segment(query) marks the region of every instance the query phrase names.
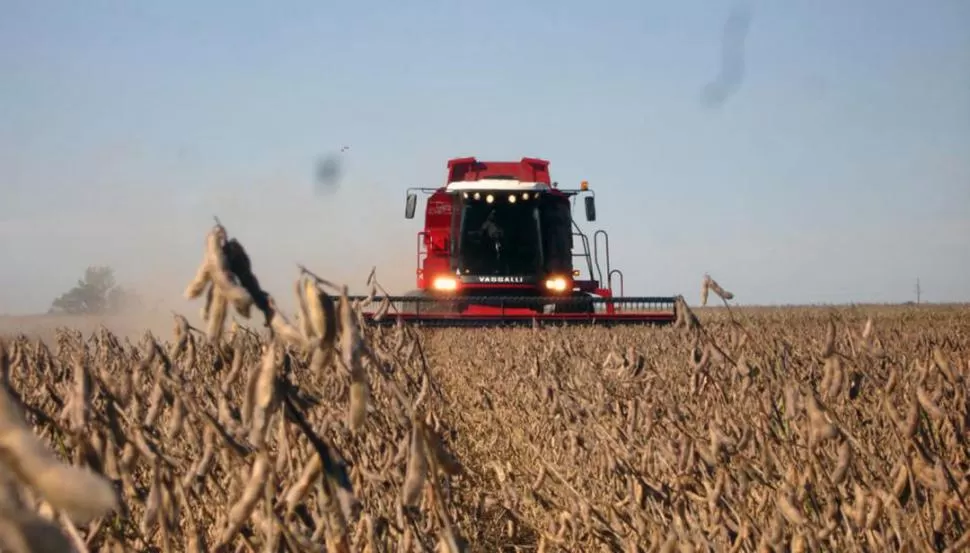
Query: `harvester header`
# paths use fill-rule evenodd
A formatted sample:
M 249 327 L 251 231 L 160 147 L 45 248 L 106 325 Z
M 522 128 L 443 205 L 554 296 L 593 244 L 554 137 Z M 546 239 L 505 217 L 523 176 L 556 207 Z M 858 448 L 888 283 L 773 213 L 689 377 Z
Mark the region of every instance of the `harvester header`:
M 416 279 L 417 289 L 401 297 L 390 298 L 394 308 L 383 320 L 441 324 L 491 325 L 541 321 L 561 323 L 640 324 L 662 324 L 676 321 L 675 297 L 623 297 L 623 274 L 610 263 L 608 234 L 597 229 L 591 241 L 575 222 L 571 209 L 574 198 L 583 194 L 586 221 L 596 221 L 595 197 L 586 180 L 577 189 L 562 189 L 550 176 L 548 160 L 524 157 L 517 161 L 481 161 L 472 156 L 448 160 L 445 184 L 435 188 L 412 188 L 407 191 L 405 218 L 412 219 L 416 213 L 418 192 L 429 195 L 425 208 L 424 229 L 418 233 Z

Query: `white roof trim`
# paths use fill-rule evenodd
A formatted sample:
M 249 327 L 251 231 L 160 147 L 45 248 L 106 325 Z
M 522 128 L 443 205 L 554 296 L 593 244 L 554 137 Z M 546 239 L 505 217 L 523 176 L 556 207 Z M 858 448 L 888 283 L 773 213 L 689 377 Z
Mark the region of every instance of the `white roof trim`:
M 485 179 L 476 181 L 457 181 L 448 183 L 446 189 L 451 191 L 468 190 L 514 190 L 521 191 L 544 190 L 550 189 L 549 185 L 545 183 L 531 182 L 524 182 L 516 180 L 506 179 Z

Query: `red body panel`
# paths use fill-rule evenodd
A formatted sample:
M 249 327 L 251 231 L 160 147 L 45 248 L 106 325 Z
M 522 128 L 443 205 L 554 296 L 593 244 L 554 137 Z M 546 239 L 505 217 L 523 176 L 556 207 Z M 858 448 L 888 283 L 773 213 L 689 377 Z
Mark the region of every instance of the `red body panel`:
M 479 161 L 473 157 L 466 158 L 455 158 L 448 161 L 448 175 L 446 183 L 476 181 L 491 178 L 504 178 L 518 180 L 522 182 L 535 182 L 547 184 L 551 184 L 548 167 L 550 162 L 535 158 L 523 158 L 518 162 L 507 162 Z
M 417 285 L 419 289 L 429 288 L 435 275 L 450 273 L 450 261 L 449 263 L 452 214 L 454 197 L 440 189 L 431 195 L 426 204 L 425 228 L 420 236 L 425 256 L 422 264 L 419 258 L 419 267 L 417 273 Z

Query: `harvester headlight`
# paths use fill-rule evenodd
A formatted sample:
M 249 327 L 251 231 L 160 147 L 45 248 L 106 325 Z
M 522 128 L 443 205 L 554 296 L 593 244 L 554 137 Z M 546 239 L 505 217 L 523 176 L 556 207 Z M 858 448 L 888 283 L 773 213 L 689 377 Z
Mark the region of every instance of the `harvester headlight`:
M 495 200 L 494 199 L 493 195 L 490 194 L 486 196 L 486 202 L 490 204 L 491 203 Z
M 454 277 L 448 276 L 437 276 L 433 281 L 432 286 L 435 290 L 444 291 L 453 291 L 457 289 L 457 281 Z
M 523 200 L 527 200 L 529 199 L 529 195 L 527 192 L 523 192 L 522 194 L 522 198 Z
M 514 194 L 510 194 L 508 198 L 508 200 L 509 202 L 514 204 L 516 201 L 516 197 Z
M 565 278 L 561 277 L 553 277 L 546 280 L 545 284 L 547 289 L 557 292 L 562 292 L 566 290 L 567 286 L 567 282 Z
M 480 193 L 476 192 L 474 195 L 474 198 L 475 200 L 479 200 L 481 196 L 480 197 Z

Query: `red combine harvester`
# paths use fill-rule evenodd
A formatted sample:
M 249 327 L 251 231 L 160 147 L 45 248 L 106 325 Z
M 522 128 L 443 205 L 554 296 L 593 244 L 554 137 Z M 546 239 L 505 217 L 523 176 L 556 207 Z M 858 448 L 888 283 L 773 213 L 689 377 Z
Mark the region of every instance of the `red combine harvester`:
M 610 266 L 608 236 L 604 230 L 594 232 L 592 244 L 573 219 L 571 205 L 576 196 L 584 195 L 586 220 L 596 221 L 594 195 L 584 180 L 579 189 L 561 189 L 550 178 L 548 161 L 526 157 L 517 162 L 484 162 L 472 157 L 449 160 L 446 185 L 438 188 L 414 188 L 408 190 L 405 217 L 414 218 L 418 191 L 430 195 L 426 204 L 424 230 L 418 233 L 417 264 L 417 290 L 400 297 L 389 298 L 394 307 L 381 318 L 366 312 L 368 322 L 391 324 L 400 321 L 425 324 L 481 326 L 539 322 L 598 324 L 664 324 L 676 321 L 675 297 L 623 297 L 623 274 Z M 606 280 L 600 262 L 600 236 L 603 242 Z M 588 272 L 581 278 L 582 270 L 573 266 L 576 261 Z M 619 297 L 615 295 L 614 278 L 619 286 Z

